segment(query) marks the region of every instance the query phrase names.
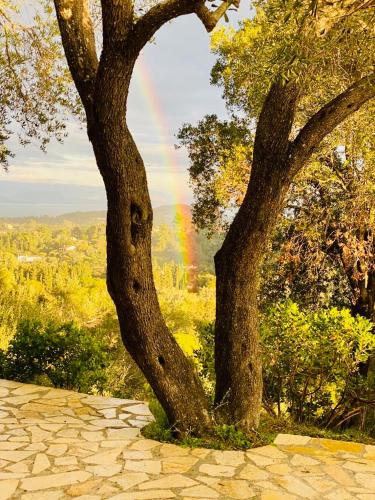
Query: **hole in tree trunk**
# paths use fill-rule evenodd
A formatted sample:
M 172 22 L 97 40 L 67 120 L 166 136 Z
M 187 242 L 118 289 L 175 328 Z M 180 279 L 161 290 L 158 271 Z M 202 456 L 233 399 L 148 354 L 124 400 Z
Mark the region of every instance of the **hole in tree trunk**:
M 141 288 L 141 284 L 136 280 L 134 280 L 133 283 L 133 288 L 135 292 L 139 292 Z
M 159 364 L 163 367 L 165 366 L 165 361 L 164 357 L 160 355 L 159 357 L 158 355 L 158 360 Z
M 135 246 L 140 236 L 140 234 L 142 226 L 142 211 L 140 207 L 136 204 L 132 202 L 130 207 L 131 217 L 131 234 L 132 244 Z

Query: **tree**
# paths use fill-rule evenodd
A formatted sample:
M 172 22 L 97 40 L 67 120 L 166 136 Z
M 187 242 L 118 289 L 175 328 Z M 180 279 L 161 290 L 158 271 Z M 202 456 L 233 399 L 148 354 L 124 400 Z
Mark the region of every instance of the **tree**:
M 123 341 L 128 351 L 142 370 L 166 412 L 171 423 L 177 424 L 181 431 L 202 431 L 210 426 L 208 406 L 202 386 L 191 363 L 185 356 L 166 326 L 160 310 L 152 274 L 151 247 L 152 211 L 143 162 L 126 123 L 126 106 L 130 81 L 137 57 L 144 46 L 164 24 L 181 15 L 196 14 L 210 32 L 232 4 L 238 5 L 238 0 L 222 1 L 216 9 L 208 8 L 203 0 L 168 0 L 154 4 L 142 16 L 136 9 L 133 1 L 127 0 L 121 1 L 103 0 L 101 4 L 102 32 L 102 50 L 99 60 L 97 55 L 94 29 L 87 0 L 55 0 L 55 8 L 67 61 L 86 113 L 88 135 L 93 147 L 98 167 L 103 178 L 108 199 L 107 232 L 107 282 L 109 292 L 116 306 Z
M 109 292 L 116 306 L 123 343 L 145 375 L 166 412 L 170 422 L 182 432 L 204 433 L 212 426 L 207 402 L 202 385 L 191 363 L 184 355 L 166 326 L 160 310 L 152 274 L 151 255 L 152 211 L 143 162 L 126 124 L 126 107 L 129 85 L 135 62 L 141 49 L 165 23 L 181 15 L 196 14 L 210 32 L 234 1 L 222 1 L 218 7 L 208 8 L 203 0 L 168 0 L 154 4 L 142 15 L 137 14 L 133 1 L 102 0 L 101 9 L 103 40 L 101 56 L 97 57 L 94 31 L 87 0 L 55 0 L 56 13 L 68 64 L 86 113 L 88 135 L 93 147 L 98 167 L 103 178 L 108 199 L 107 232 L 107 281 Z M 258 426 L 262 389 L 256 293 L 258 268 L 269 236 L 291 180 L 326 135 L 374 95 L 374 78 L 361 58 L 357 57 L 354 49 L 345 53 L 346 61 L 357 65 L 356 72 L 349 67 L 347 77 L 338 85 L 330 80 L 330 91 L 343 91 L 308 118 L 294 140 L 290 140 L 297 104 L 309 94 L 311 104 L 315 96 L 304 80 L 316 70 L 318 56 L 325 50 L 323 69 L 332 62 L 338 34 L 343 37 L 348 22 L 358 38 L 366 31 L 367 10 L 361 10 L 334 23 L 326 36 L 317 40 L 309 22 L 311 2 L 305 2 L 285 20 L 285 6 L 294 3 L 272 0 L 257 2 L 259 13 L 254 21 L 259 43 L 251 57 L 259 63 L 267 75 L 259 103 L 263 102 L 258 122 L 250 181 L 244 200 L 215 259 L 217 279 L 216 354 L 216 402 L 221 410 L 217 413 L 227 422 L 234 423 L 246 431 Z M 254 49 L 239 33 L 237 40 L 234 34 L 230 44 L 240 58 Z M 290 51 L 305 49 L 307 43 L 310 66 L 304 72 L 303 57 L 290 59 Z M 245 57 L 245 65 L 239 65 L 239 71 L 251 81 L 255 68 Z M 226 71 L 223 57 L 216 71 L 227 81 L 226 91 L 230 94 L 231 78 Z M 238 97 L 245 95 L 249 87 L 242 85 Z M 295 37 L 295 24 L 303 25 Z M 320 100 L 328 99 L 329 93 L 325 93 Z M 275 46 L 279 52 L 272 54 Z
M 330 304 L 339 307 L 350 307 L 354 315 L 359 314 L 373 321 L 375 297 L 374 276 L 375 269 L 373 239 L 374 229 L 374 174 L 375 176 L 373 106 L 370 102 L 330 136 L 292 182 L 282 213 L 271 239 L 270 248 L 262 264 L 260 299 L 262 306 L 289 298 L 307 307 L 316 309 Z M 218 232 L 224 234 L 234 213 L 241 204 L 245 194 L 250 171 L 254 137 L 250 125 L 233 118 L 230 122 L 220 122 L 217 117 L 210 115 L 201 120 L 196 126 L 186 125 L 180 130 L 179 139 L 189 147 L 191 159 L 190 176 L 194 187 L 195 199 L 193 214 L 197 225 L 211 233 Z
M 261 397 L 261 370 L 257 313 L 257 299 L 259 268 L 278 216 L 284 204 L 286 195 L 293 179 L 317 152 L 326 138 L 349 117 L 375 96 L 375 76 L 372 72 L 373 64 L 373 38 L 370 31 L 372 11 L 365 9 L 351 10 L 352 5 L 341 15 L 330 16 L 329 29 L 321 31 L 320 27 L 327 17 L 326 10 L 332 2 L 301 2 L 299 9 L 294 2 L 282 1 L 256 1 L 257 13 L 254 20 L 245 21 L 238 32 L 221 30 L 214 35 L 213 46 L 219 57 L 212 73 L 213 82 L 223 86 L 225 99 L 231 111 L 239 109 L 247 115 L 249 129 L 256 127 L 251 161 L 242 154 L 241 162 L 249 179 L 237 212 L 227 232 L 224 244 L 215 257 L 217 288 L 215 341 L 216 398 L 226 418 L 238 423 L 245 429 L 257 424 Z M 181 137 L 188 149 L 192 163 L 193 175 L 204 176 L 207 170 L 205 166 L 216 168 L 207 152 L 212 145 L 211 137 L 203 132 L 198 141 L 192 140 L 189 128 L 184 128 Z M 216 122 L 215 131 L 222 140 L 230 131 L 230 125 L 225 123 L 222 129 Z M 223 155 L 229 153 L 222 147 L 219 151 L 218 163 Z M 204 155 L 200 156 L 200 148 L 204 150 Z M 309 9 L 314 5 L 313 14 Z
M 23 145 L 35 140 L 44 151 L 51 137 L 61 140 L 65 135 L 64 115 L 68 112 L 80 114 L 68 69 L 63 63 L 61 43 L 57 39 L 57 27 L 51 14 L 51 9 L 45 1 L 31 7 L 32 20 L 24 20 L 23 4 L 13 0 L 0 0 L 0 79 L 1 83 L 0 96 L 0 166 L 7 168 L 9 156 L 14 156 L 7 145 L 7 141 L 16 129 L 19 142 Z

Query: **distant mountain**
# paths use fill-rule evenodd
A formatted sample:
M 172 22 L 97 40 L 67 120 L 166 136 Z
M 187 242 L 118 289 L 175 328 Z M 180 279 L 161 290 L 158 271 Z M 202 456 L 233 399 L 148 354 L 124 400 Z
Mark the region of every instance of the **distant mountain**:
M 84 212 L 78 211 L 55 216 L 46 216 L 10 217 L 0 217 L 0 222 L 19 224 L 26 223 L 32 221 L 36 221 L 41 224 L 50 225 L 60 225 L 67 221 L 79 226 L 93 225 L 106 220 L 106 211 L 92 211 Z M 154 208 L 154 226 L 165 225 L 172 227 L 174 226 L 176 222 L 177 212 L 186 215 L 191 216 L 191 208 L 187 205 L 167 205 Z

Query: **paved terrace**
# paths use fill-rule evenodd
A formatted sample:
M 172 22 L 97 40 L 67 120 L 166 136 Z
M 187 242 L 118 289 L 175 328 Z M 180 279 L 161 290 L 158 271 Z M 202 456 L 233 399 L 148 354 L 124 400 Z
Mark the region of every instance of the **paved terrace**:
M 207 499 L 244 499 L 253 498 L 267 500 L 306 498 L 321 498 L 337 500 L 354 499 L 375 500 L 375 446 L 298 436 L 278 435 L 274 445 L 247 451 L 218 451 L 203 449 L 188 449 L 144 439 L 138 431 L 152 418 L 146 405 L 137 401 L 92 396 L 73 392 L 0 380 L 0 499 L 45 500 L 70 499 L 92 500 L 182 499 L 186 500 Z

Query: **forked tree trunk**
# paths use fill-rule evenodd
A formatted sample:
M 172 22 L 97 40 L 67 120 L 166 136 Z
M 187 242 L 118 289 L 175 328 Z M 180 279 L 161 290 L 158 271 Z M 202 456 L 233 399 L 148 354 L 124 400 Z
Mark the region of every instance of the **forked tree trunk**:
M 126 96 L 133 64 L 125 69 L 116 68 L 119 62 L 115 60 L 98 72 L 97 89 L 94 104 L 94 122 L 89 124 L 89 133 L 99 169 L 104 180 L 108 203 L 107 226 L 107 283 L 109 292 L 115 304 L 118 315 L 123 343 L 147 379 L 166 412 L 170 422 L 182 434 L 190 431 L 199 434 L 206 432 L 210 425 L 206 396 L 193 364 L 184 354 L 167 328 L 160 309 L 153 279 L 151 253 L 152 209 L 150 201 L 144 164 L 126 124 L 125 117 Z M 128 76 L 121 81 L 119 74 Z

